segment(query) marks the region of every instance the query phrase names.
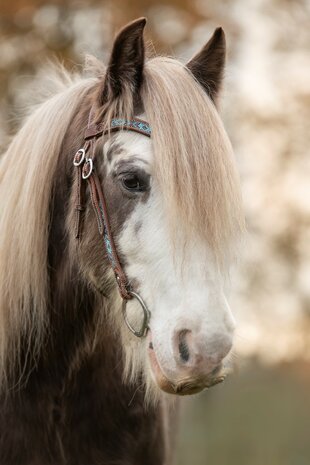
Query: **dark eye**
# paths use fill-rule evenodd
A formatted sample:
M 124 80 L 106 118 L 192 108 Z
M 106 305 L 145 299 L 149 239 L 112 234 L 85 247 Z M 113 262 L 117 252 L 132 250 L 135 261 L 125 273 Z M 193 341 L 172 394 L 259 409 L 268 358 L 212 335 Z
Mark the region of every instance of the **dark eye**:
M 129 173 L 131 174 L 126 174 L 122 179 L 122 184 L 125 189 L 132 192 L 142 192 L 148 189 L 147 181 L 137 174 L 133 173 Z

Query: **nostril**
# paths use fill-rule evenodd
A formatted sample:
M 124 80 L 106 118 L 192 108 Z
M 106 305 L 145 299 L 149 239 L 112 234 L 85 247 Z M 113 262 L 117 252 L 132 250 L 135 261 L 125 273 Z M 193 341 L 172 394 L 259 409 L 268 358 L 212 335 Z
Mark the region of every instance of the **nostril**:
M 184 330 L 179 333 L 179 345 L 178 343 L 179 354 L 182 362 L 188 362 L 190 358 L 190 353 L 188 345 L 186 340 L 186 336 L 188 332 L 187 330 Z
M 183 362 L 187 362 L 188 361 L 190 357 L 189 350 L 187 344 L 185 340 L 181 340 L 179 344 L 179 351 L 181 359 Z
M 173 338 L 173 347 L 174 359 L 178 366 L 187 369 L 207 371 L 210 372 L 218 366 L 229 352 L 232 346 L 232 337 L 228 335 L 221 333 L 204 334 L 200 332 L 194 333 L 191 330 L 185 329 L 175 331 Z

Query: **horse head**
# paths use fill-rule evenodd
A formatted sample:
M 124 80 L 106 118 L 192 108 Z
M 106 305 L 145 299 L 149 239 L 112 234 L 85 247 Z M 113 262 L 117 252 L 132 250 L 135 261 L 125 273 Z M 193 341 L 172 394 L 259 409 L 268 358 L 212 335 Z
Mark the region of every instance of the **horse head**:
M 77 252 L 81 273 L 108 301 L 109 324 L 118 332 L 125 356 L 125 373 L 133 380 L 143 372 L 149 392 L 156 392 L 156 387 L 173 394 L 192 394 L 223 380 L 225 362 L 232 348 L 235 321 L 225 296 L 225 282 L 235 242 L 242 228 L 242 218 L 239 185 L 231 148 L 216 107 L 222 79 L 225 57 L 225 37 L 222 29 L 218 27 L 205 47 L 184 66 L 176 60 L 158 57 L 146 61 L 143 33 L 146 19 L 139 19 L 126 26 L 116 37 L 107 69 L 92 88 L 79 126 L 75 124 L 73 129 L 83 136 L 87 120 L 86 140 L 87 163 L 92 162 L 98 188 L 87 185 L 79 173 L 72 189 L 70 202 L 71 214 L 68 225 L 73 254 Z M 119 295 L 113 267 L 113 260 L 119 264 L 129 295 Z M 84 181 L 85 187 L 83 212 L 76 212 L 76 201 Z M 107 239 L 114 252 L 108 261 Z M 78 227 L 78 241 L 72 231 Z M 73 130 L 68 135 L 72 147 Z M 101 204 L 98 189 L 103 197 Z

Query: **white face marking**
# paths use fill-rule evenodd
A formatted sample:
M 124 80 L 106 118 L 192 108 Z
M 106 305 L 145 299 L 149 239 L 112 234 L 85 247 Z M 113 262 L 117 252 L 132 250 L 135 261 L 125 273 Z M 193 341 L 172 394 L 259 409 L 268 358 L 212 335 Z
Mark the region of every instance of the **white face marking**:
M 151 190 L 146 202 L 136 202 L 136 207 L 127 219 L 118 239 L 119 250 L 126 260 L 126 274 L 151 311 L 150 329 L 152 342 L 157 360 L 164 375 L 173 382 L 189 377 L 200 378 L 208 376 L 219 364 L 231 348 L 235 323 L 223 291 L 223 282 L 216 270 L 208 246 L 193 239 L 192 243 L 186 245 L 185 254 L 183 245 L 179 248 L 172 244 L 169 229 L 159 185 L 154 174 L 152 146 L 152 141 L 143 135 L 121 132 L 113 140 L 123 148 L 109 163 L 108 172 L 113 171 L 116 163 L 132 160 L 135 166 L 146 171 L 151 177 Z M 129 318 L 134 322 L 141 318 L 140 306 L 135 301 L 129 301 L 127 305 Z M 130 343 L 134 340 L 144 353 L 144 358 L 148 357 L 145 345 L 133 336 Z M 179 348 L 182 340 L 186 348 L 183 359 Z M 180 225 L 178 242 L 182 244 L 182 225 Z
M 122 133 L 118 133 L 113 139 L 108 139 L 103 148 L 104 154 L 104 158 L 106 161 L 109 150 L 113 151 L 113 147 L 115 147 L 115 154 L 112 155 L 110 161 L 107 162 L 107 174 L 111 173 L 119 162 L 129 162 L 134 160 L 135 166 L 146 170 L 149 174 L 152 166 L 152 162 L 151 143 L 149 138 L 132 132 L 127 132 L 126 134 Z

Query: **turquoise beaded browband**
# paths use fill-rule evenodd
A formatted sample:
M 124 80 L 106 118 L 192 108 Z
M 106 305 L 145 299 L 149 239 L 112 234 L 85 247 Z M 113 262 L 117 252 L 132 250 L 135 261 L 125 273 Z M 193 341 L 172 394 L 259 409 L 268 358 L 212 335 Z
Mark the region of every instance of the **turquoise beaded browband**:
M 115 128 L 131 130 L 137 130 L 142 133 L 148 136 L 151 136 L 151 128 L 149 124 L 144 121 L 137 119 L 133 120 L 119 119 L 112 119 L 111 122 L 111 129 Z
M 109 132 L 110 131 L 126 130 L 133 131 L 137 132 L 148 137 L 151 137 L 151 128 L 149 124 L 145 121 L 141 120 L 137 118 L 130 120 L 125 119 L 121 118 L 113 118 L 109 129 L 107 129 L 103 123 L 93 123 L 89 125 L 85 132 L 85 140 L 91 139 Z

